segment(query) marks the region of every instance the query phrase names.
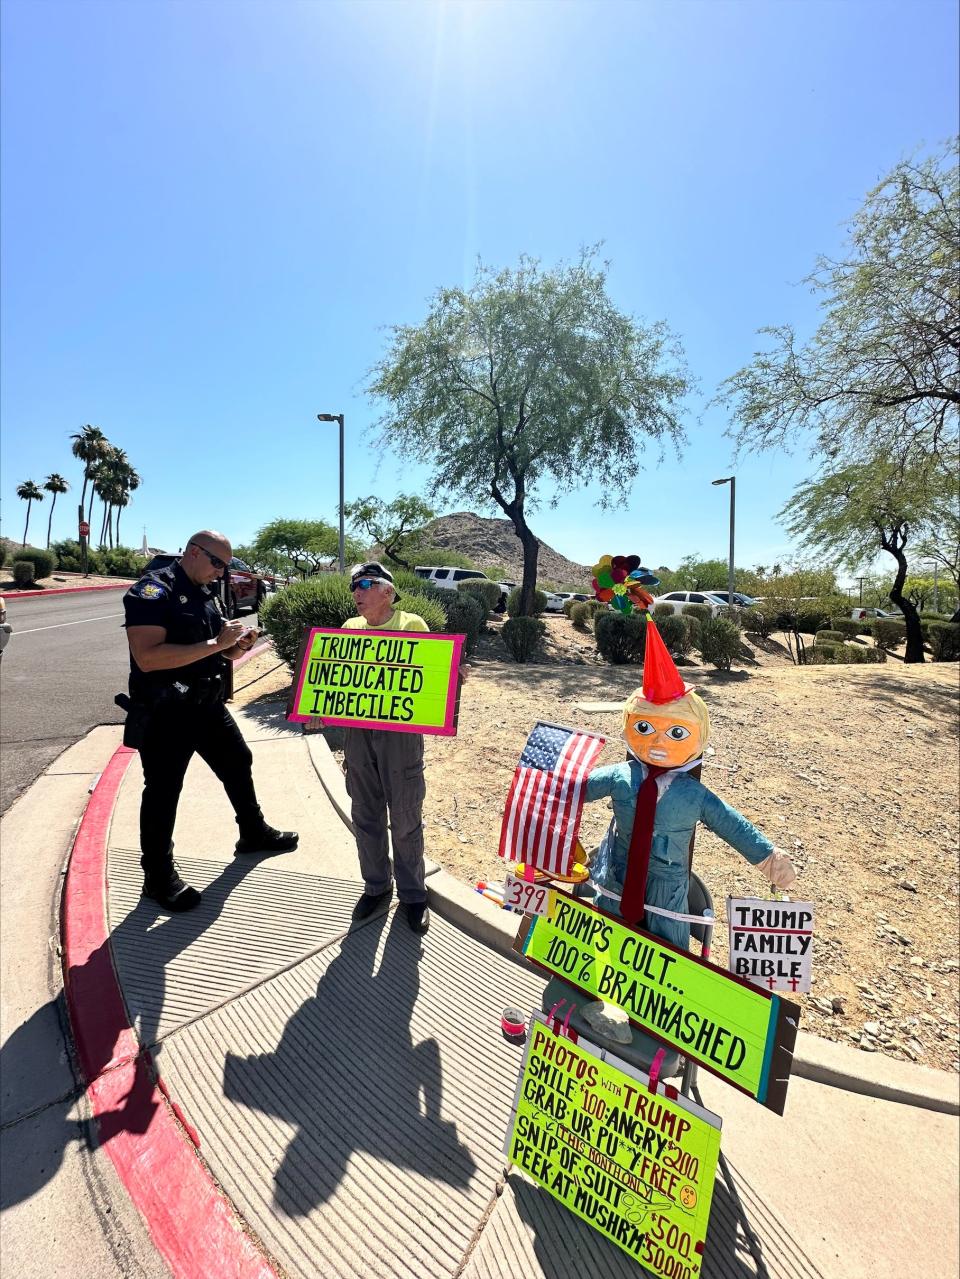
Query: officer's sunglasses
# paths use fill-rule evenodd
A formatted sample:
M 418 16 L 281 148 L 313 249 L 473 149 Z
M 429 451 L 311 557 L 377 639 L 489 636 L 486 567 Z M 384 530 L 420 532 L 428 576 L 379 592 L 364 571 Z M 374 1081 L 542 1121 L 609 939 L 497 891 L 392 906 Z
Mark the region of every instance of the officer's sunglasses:
M 228 566 L 227 562 L 212 553 L 204 547 L 197 543 L 192 542 L 188 544 L 193 546 L 204 553 L 214 567 L 221 570 L 225 570 Z

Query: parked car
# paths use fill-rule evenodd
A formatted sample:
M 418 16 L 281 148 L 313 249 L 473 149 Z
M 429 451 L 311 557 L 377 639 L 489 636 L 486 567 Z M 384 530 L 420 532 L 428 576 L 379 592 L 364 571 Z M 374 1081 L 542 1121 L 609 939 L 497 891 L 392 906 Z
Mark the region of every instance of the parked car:
M 460 582 L 467 580 L 491 580 L 482 571 L 457 568 L 450 566 L 415 566 L 414 571 L 417 576 L 439 588 L 458 591 Z M 507 597 L 516 584 L 508 582 L 497 582 L 502 592 L 494 611 L 501 612 L 505 610 Z
M 726 602 L 713 593 L 674 591 L 653 599 L 653 609 L 658 605 L 669 605 L 674 613 L 681 613 L 684 607 L 689 604 L 697 604 L 709 606 L 712 617 L 725 610 L 728 606 Z
M 854 620 L 862 620 L 866 618 L 902 618 L 902 614 L 890 612 L 875 608 L 864 608 L 858 607 L 851 610 L 851 618 Z
M 563 605 L 567 597 L 565 594 L 543 590 L 542 592 L 546 598 L 546 612 L 562 613 Z
M 0 659 L 2 659 L 2 653 L 8 642 L 12 631 L 12 627 L 7 621 L 7 612 L 4 598 L 0 595 Z
M 733 592 L 733 601 L 735 606 L 745 608 L 751 607 L 760 602 L 758 598 L 750 596 L 740 592 Z M 711 590 L 707 593 L 721 600 L 724 604 L 729 605 L 730 601 L 730 596 L 727 590 Z
M 235 617 L 245 608 L 257 612 L 267 593 L 266 583 L 240 559 L 233 557 L 219 584 L 221 598 L 226 614 L 229 618 Z M 169 554 L 157 554 L 149 561 L 144 571 L 148 571 L 166 567 L 179 557 Z

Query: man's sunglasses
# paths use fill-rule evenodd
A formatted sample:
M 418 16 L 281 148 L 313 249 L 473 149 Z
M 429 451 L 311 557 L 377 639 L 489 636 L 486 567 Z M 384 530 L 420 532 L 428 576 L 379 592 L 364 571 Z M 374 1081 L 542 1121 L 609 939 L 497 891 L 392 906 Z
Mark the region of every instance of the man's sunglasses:
M 368 578 L 361 578 L 353 581 L 351 585 L 351 590 L 360 589 L 366 591 L 376 584 L 374 579 Z
M 224 570 L 228 567 L 228 563 L 221 558 L 212 553 L 204 547 L 197 543 L 191 541 L 190 545 L 203 552 L 207 557 L 216 569 Z

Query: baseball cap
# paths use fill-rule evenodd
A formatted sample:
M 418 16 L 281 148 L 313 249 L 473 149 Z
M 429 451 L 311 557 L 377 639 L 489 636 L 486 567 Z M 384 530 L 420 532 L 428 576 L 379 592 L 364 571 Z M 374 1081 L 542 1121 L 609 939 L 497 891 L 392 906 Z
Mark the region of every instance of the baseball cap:
M 356 565 L 350 571 L 350 585 L 353 590 L 357 581 L 364 578 L 394 586 L 392 573 L 379 562 L 374 561 Z M 395 589 L 395 598 L 399 599 Z

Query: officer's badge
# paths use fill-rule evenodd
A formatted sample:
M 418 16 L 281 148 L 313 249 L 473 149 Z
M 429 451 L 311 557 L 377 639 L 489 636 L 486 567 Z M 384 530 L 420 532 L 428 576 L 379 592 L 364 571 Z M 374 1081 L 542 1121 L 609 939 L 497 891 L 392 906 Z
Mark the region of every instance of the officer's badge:
M 165 596 L 165 591 L 163 587 L 155 582 L 149 581 L 140 584 L 135 593 L 141 598 L 151 600 L 160 599 Z
M 179 598 L 180 603 L 184 604 L 187 603 L 187 598 L 186 596 L 181 594 Z

